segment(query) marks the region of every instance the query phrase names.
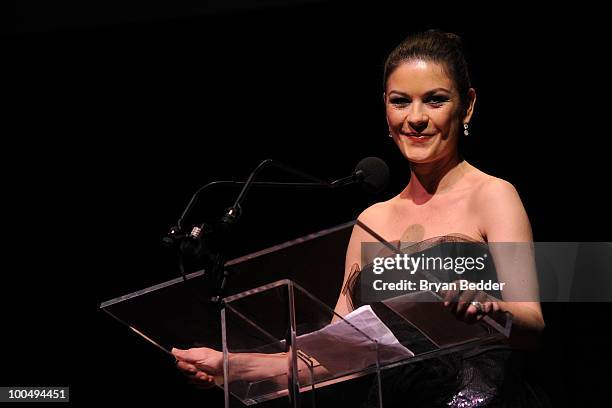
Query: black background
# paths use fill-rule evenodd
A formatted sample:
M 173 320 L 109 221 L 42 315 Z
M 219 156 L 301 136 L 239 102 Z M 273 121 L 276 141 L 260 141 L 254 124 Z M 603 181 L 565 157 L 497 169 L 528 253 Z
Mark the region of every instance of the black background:
M 608 40 L 600 12 L 591 7 L 535 10 L 528 5 L 509 3 L 500 6 L 378 3 L 365 5 L 336 1 L 245 7 L 174 8 L 156 3 L 155 13 L 135 1 L 129 11 L 101 7 L 53 9 L 33 1 L 19 8 L 14 31 L 3 38 L 5 67 L 5 136 L 2 141 L 5 229 L 3 304 L 3 360 L 1 385 L 70 385 L 73 403 L 122 401 L 135 402 L 222 403 L 218 389 L 204 394 L 188 386 L 161 354 L 97 311 L 98 302 L 177 276 L 174 259 L 160 248 L 160 239 L 176 220 L 193 191 L 207 182 L 219 179 L 244 179 L 262 159 L 273 158 L 328 180 L 348 175 L 362 156 L 380 156 L 388 162 L 392 175 L 388 190 L 374 198 L 351 188 L 337 193 L 306 191 L 254 191 L 247 202 L 244 224 L 232 252 L 243 253 L 355 218 L 369 204 L 395 195 L 408 182 L 409 168 L 387 135 L 382 100 L 382 67 L 387 53 L 410 32 L 436 27 L 463 36 L 478 98 L 472 132 L 462 149 L 472 165 L 515 184 L 527 209 L 537 241 L 607 241 L 609 94 L 605 52 Z M 604 398 L 605 369 L 609 354 L 601 326 L 611 310 L 608 304 L 543 305 L 548 326 L 542 350 L 530 361 L 529 370 L 548 392 L 555 406 L 597 406 Z M 235 190 L 218 191 L 195 210 L 199 216 L 214 215 L 231 203 Z M 284 177 L 270 171 L 268 180 Z

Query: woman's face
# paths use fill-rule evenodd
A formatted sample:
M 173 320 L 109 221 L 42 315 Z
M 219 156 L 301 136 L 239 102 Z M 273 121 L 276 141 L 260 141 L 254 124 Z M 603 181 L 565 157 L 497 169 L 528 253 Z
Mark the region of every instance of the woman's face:
M 412 60 L 404 63 L 397 67 L 387 79 L 385 97 L 386 115 L 391 135 L 405 157 L 413 163 L 430 163 L 456 154 L 459 134 L 463 129 L 463 123 L 469 122 L 474 100 L 474 91 L 470 90 L 471 103 L 467 115 L 460 114 L 460 99 L 456 86 L 439 63 L 421 60 Z

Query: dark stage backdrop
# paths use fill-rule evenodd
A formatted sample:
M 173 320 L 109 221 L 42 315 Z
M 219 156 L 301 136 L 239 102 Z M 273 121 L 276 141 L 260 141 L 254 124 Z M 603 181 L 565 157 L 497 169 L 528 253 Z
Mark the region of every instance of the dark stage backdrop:
M 149 346 L 97 311 L 98 302 L 177 276 L 174 258 L 160 247 L 161 238 L 176 220 L 194 190 L 216 179 L 244 179 L 262 159 L 273 158 L 328 180 L 348 175 L 363 156 L 380 156 L 390 165 L 392 177 L 387 191 L 370 197 L 353 188 L 338 192 L 256 190 L 245 203 L 245 224 L 231 251 L 235 256 L 349 220 L 369 205 L 397 194 L 408 181 L 409 168 L 387 135 L 382 100 L 382 68 L 386 54 L 410 32 L 433 27 L 463 35 L 478 97 L 472 133 L 462 146 L 467 159 L 484 171 L 511 181 L 521 194 L 538 241 L 609 241 L 607 197 L 609 168 L 609 79 L 602 53 L 607 45 L 606 32 L 592 8 L 534 11 L 525 5 L 465 6 L 331 2 L 267 2 L 266 7 L 170 8 L 159 6 L 152 12 L 135 6 L 124 12 L 87 10 L 86 14 L 17 10 L 28 18 L 15 25 L 17 31 L 4 38 L 7 92 L 2 157 L 7 250 L 4 257 L 3 316 L 5 323 L 1 385 L 69 385 L 74 403 L 177 401 L 177 405 L 202 404 L 221 405 L 222 395 L 217 389 L 205 394 L 191 388 L 157 350 Z M 610 311 L 609 305 L 544 305 L 548 327 L 543 347 L 530 362 L 529 370 L 549 393 L 556 406 L 597 405 L 605 376 L 604 332 L 597 327 Z M 221 213 L 238 191 L 225 189 L 209 196 L 197 207 L 193 222 Z M 268 179 L 283 178 L 270 170 Z

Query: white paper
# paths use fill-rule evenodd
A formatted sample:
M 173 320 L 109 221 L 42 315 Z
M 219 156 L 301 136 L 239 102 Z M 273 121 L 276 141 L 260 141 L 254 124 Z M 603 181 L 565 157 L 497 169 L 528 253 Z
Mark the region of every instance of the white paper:
M 379 359 L 380 363 L 387 363 L 414 356 L 412 352 L 401 344 L 385 324 L 378 318 L 369 305 L 365 305 L 355 310 L 344 317 L 345 321 L 337 321 L 317 331 L 297 337 L 298 349 L 313 357 L 329 371 L 337 372 L 344 371 L 352 371 L 360 369 L 376 364 L 376 348 L 371 339 L 378 341 Z

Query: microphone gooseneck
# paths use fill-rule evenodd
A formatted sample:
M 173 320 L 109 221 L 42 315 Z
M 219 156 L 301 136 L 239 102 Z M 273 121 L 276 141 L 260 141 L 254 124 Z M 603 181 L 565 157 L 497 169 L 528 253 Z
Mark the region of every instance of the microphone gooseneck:
M 378 193 L 386 187 L 389 177 L 389 169 L 384 161 L 376 157 L 367 157 L 360 161 L 351 175 L 331 182 L 326 181 L 270 159 L 262 161 L 251 173 L 246 182 L 230 181 L 216 181 L 199 188 L 193 195 L 177 223 L 162 240 L 165 246 L 178 249 L 180 269 L 184 279 L 183 255 L 206 259 L 210 265 L 207 275 L 217 281 L 215 301 L 220 299 L 225 287 L 228 276 L 223 267 L 223 244 L 230 235 L 234 226 L 240 219 L 242 212 L 242 205 L 252 185 L 260 185 L 294 187 L 310 187 L 332 189 L 353 184 L 361 184 L 363 189 L 369 193 Z M 189 232 L 184 228 L 185 220 L 190 214 L 194 207 L 196 202 L 205 190 L 220 184 L 226 184 L 243 185 L 235 201 L 216 222 L 211 224 L 205 223 L 195 225 Z M 267 167 L 275 167 L 285 172 L 290 173 L 308 181 L 299 183 L 261 182 L 255 181 L 259 174 Z

